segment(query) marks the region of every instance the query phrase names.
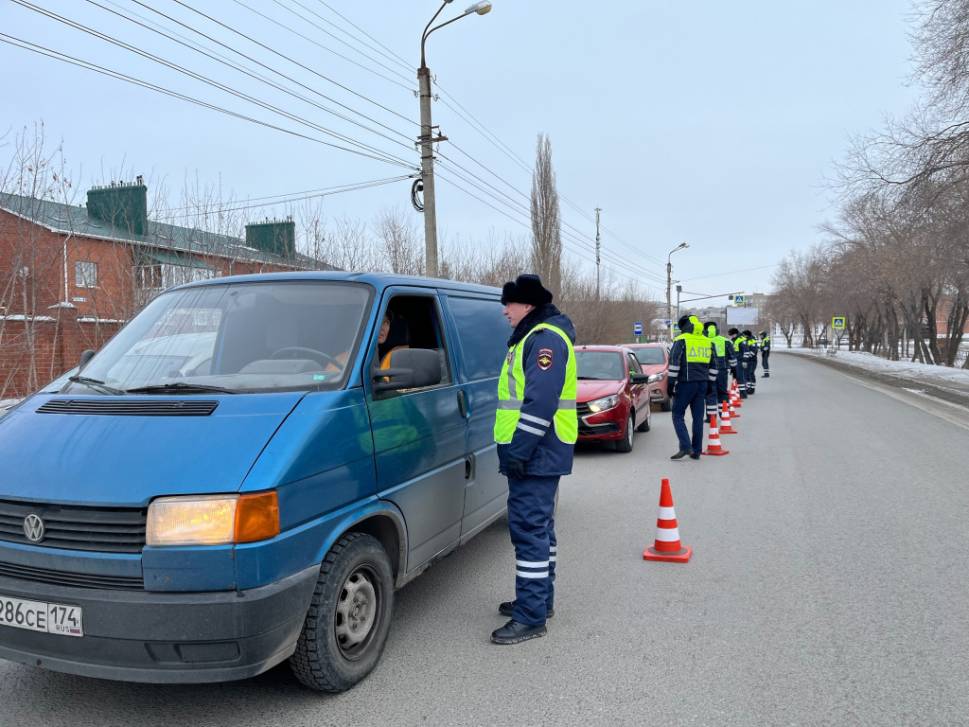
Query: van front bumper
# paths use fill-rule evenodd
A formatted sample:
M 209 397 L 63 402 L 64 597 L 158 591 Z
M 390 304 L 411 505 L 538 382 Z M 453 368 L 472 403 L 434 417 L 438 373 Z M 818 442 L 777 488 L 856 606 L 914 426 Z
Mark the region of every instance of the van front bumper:
M 255 676 L 283 661 L 293 653 L 317 582 L 318 565 L 264 587 L 243 591 L 200 593 L 164 593 L 63 587 L 0 577 L 0 595 L 82 607 L 84 637 L 63 636 L 0 626 L 0 658 L 20 663 L 83 676 L 145 683 L 200 683 L 230 681 Z

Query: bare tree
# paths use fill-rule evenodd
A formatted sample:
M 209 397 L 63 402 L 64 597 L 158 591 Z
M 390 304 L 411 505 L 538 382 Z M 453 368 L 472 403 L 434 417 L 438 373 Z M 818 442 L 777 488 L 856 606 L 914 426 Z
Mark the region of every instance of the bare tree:
M 562 248 L 559 200 L 552 160 L 551 144 L 547 135 L 540 134 L 537 143 L 535 167 L 533 173 L 531 196 L 531 223 L 533 235 L 532 254 L 534 268 L 548 287 L 556 296 L 561 292 L 562 282 L 561 266 Z

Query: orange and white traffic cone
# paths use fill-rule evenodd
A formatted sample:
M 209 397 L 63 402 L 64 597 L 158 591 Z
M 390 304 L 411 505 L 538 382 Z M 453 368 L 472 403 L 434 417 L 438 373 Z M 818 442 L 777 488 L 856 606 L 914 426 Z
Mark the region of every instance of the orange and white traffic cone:
M 692 548 L 681 543 L 672 495 L 669 480 L 664 478 L 661 483 L 661 489 L 657 521 L 657 532 L 654 545 L 645 549 L 643 553 L 643 560 L 684 563 L 688 562 L 692 554 Z
M 742 398 L 739 392 L 739 386 L 738 388 L 735 381 L 735 386 L 732 399 L 733 405 L 737 408 L 742 408 Z
M 737 434 L 738 432 L 732 427 L 730 410 L 728 402 L 724 401 L 722 405 L 721 425 L 718 431 L 722 434 Z
M 717 425 L 716 416 L 711 415 L 710 429 L 707 449 L 703 451 L 703 455 L 723 456 L 730 453 L 722 447 L 719 436 L 719 430 Z

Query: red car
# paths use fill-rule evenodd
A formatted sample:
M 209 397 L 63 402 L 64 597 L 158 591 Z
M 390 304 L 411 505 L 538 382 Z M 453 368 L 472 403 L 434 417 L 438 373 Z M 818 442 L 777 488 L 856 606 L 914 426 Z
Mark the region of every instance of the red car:
M 634 352 L 641 365 L 643 370 L 650 378 L 652 402 L 660 404 L 662 411 L 671 411 L 671 400 L 668 393 L 669 348 L 667 343 L 657 342 L 658 343 L 629 344 L 625 346 Z
M 643 372 L 633 351 L 623 347 L 602 345 L 587 345 L 575 347 L 578 379 L 577 409 L 579 424 L 579 441 L 595 441 L 612 442 L 617 451 L 630 452 L 633 447 L 634 431 L 648 431 L 651 423 L 649 376 Z

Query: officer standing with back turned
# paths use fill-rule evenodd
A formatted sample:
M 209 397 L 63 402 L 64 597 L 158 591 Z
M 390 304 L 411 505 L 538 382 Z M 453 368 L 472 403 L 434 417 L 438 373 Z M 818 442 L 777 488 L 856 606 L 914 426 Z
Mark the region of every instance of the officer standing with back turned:
M 523 275 L 504 285 L 501 299 L 506 317 L 514 329 L 499 379 L 498 402 L 494 432 L 501 473 L 508 477 L 508 522 L 516 560 L 516 600 L 500 603 L 499 612 L 511 620 L 491 634 L 491 642 L 507 646 L 546 635 L 546 619 L 553 615 L 555 568 L 557 544 L 554 528 L 554 504 L 560 477 L 571 473 L 574 447 L 578 433 L 576 406 L 577 372 L 574 351 L 575 330 L 571 321 L 552 304 L 553 296 L 536 275 Z
M 693 459 L 699 459 L 703 440 L 704 412 L 708 388 L 711 383 L 716 384 L 717 370 L 712 354 L 712 343 L 703 333 L 703 325 L 696 316 L 682 316 L 678 323 L 679 329 L 683 332 L 675 338 L 671 349 L 669 363 L 669 383 L 673 399 L 672 420 L 679 442 L 679 450 L 670 459 L 677 460 L 689 455 Z M 692 421 L 692 438 L 685 425 L 685 412 L 688 407 L 691 411 Z

